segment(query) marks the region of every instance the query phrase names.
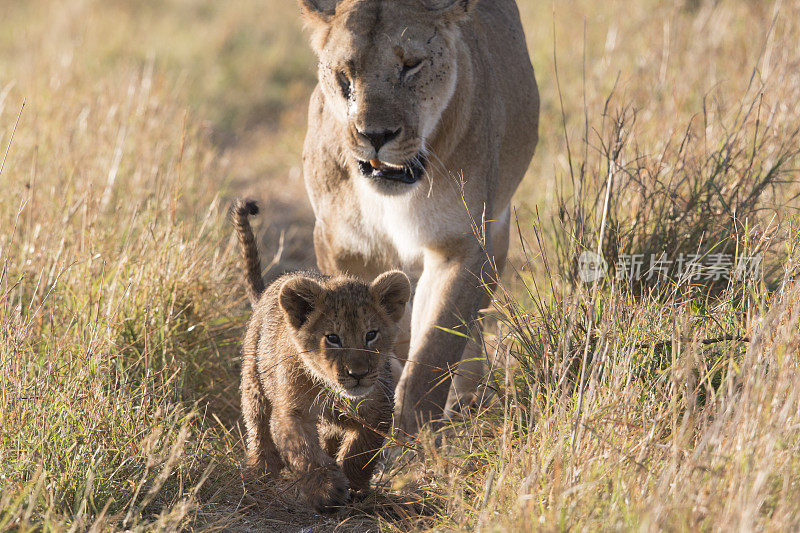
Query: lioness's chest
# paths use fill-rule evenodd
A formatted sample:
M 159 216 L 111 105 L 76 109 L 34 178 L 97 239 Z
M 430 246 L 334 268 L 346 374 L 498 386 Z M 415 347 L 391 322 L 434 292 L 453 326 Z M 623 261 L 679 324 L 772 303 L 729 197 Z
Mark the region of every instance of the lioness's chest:
M 388 196 L 375 191 L 363 180 L 359 180 L 354 188 L 357 202 L 353 207 L 359 210 L 355 223 L 373 248 L 390 247 L 403 263 L 411 267 L 420 264 L 424 250 L 433 247 L 446 240 L 451 233 L 460 231 L 467 218 L 463 204 L 459 203 L 457 197 L 448 198 L 448 194 L 434 194 L 422 183 L 418 184 L 414 191 L 407 195 Z

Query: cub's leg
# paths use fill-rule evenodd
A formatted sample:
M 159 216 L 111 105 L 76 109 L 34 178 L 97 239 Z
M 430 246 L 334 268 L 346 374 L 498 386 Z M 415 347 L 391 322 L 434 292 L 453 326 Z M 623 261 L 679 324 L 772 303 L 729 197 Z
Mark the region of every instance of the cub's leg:
M 270 425 L 274 441 L 285 463 L 298 478 L 298 484 L 301 491 L 315 509 L 320 512 L 331 512 L 346 504 L 349 493 L 349 485 L 347 479 L 333 459 L 321 448 L 317 428 L 317 418 L 303 418 L 292 412 L 284 412 L 274 409 Z
M 252 473 L 261 475 L 264 471 L 271 475 L 277 475 L 283 466 L 283 462 L 274 443 L 270 433 L 269 423 L 272 409 L 269 401 L 264 394 L 257 376 L 254 358 L 245 357 L 242 376 L 241 389 L 242 410 L 246 431 L 246 466 Z
M 353 489 L 357 491 L 365 491 L 369 489 L 372 476 L 378 461 L 380 452 L 384 444 L 385 436 L 391 431 L 394 402 L 393 392 L 394 388 L 394 383 L 391 378 L 390 368 L 387 364 L 383 375 L 375 385 L 374 391 L 370 399 L 361 403 L 358 409 L 359 418 L 363 423 L 352 420 L 347 421 L 341 426 L 344 431 L 344 436 L 337 458 L 341 462 L 343 471 L 349 480 Z
M 320 442 L 328 456 L 333 458 L 337 457 L 338 452 L 342 444 L 343 434 L 340 428 L 334 424 L 323 420 L 318 426 L 318 430 L 320 435 Z
M 371 479 L 378 460 L 380 451 L 384 442 L 384 437 L 369 429 L 361 426 L 357 429 L 352 427 L 346 431 L 337 459 L 341 462 L 343 471 L 349 481 L 352 488 L 357 491 L 365 491 L 369 488 Z

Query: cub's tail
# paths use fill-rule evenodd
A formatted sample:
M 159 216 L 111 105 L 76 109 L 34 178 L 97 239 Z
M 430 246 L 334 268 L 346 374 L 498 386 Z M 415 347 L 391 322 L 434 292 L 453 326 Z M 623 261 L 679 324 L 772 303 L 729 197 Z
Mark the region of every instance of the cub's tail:
M 235 228 L 241 251 L 241 259 L 246 291 L 252 305 L 256 304 L 265 290 L 265 286 L 261 273 L 261 265 L 256 241 L 248 217 L 259 214 L 259 207 L 255 201 L 238 198 L 234 202 L 230 212 L 230 218 Z

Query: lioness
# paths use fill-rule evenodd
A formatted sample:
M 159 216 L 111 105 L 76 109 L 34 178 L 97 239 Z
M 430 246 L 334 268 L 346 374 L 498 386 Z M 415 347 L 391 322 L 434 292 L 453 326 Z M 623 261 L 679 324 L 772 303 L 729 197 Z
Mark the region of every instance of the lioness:
M 248 217 L 257 213 L 257 205 L 251 202 L 237 201 L 232 208 L 232 217 L 241 246 L 246 287 L 254 309 L 244 340 L 241 388 L 242 406 L 246 429 L 247 464 L 252 470 L 276 473 L 285 465 L 297 476 L 300 489 L 315 509 L 324 513 L 346 503 L 350 489 L 362 491 L 368 488 L 377 456 L 392 422 L 394 381 L 391 374 L 390 361 L 400 320 L 410 295 L 410 282 L 404 273 L 395 271 L 384 273 L 369 285 L 353 278 L 324 276 L 314 273 L 295 273 L 283 275 L 265 289 L 256 245 Z
M 318 265 L 325 274 L 348 273 L 369 281 L 388 268 L 400 268 L 417 281 L 411 314 L 409 358 L 396 389 L 396 416 L 401 429 L 414 435 L 420 424 L 442 415 L 450 381 L 440 377 L 461 359 L 467 340 L 446 331 L 469 326 L 487 299 L 482 282 L 489 258 L 502 270 L 508 249 L 511 198 L 530 163 L 538 138 L 539 95 L 515 0 L 299 0 L 318 59 L 318 84 L 310 100 L 309 126 L 304 148 L 304 177 L 316 218 L 314 237 Z M 474 234 L 473 221 L 484 235 L 483 247 Z

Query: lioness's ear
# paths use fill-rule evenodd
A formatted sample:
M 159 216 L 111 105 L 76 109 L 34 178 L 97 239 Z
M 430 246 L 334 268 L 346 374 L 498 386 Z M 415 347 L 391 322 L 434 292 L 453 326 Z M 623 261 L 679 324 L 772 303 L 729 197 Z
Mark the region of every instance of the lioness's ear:
M 393 320 L 398 321 L 403 317 L 406 305 L 410 297 L 410 283 L 408 278 L 403 272 L 397 271 L 390 271 L 382 274 L 372 283 L 370 290 L 377 301 L 386 311 Z
M 328 24 L 335 13 L 339 0 L 299 0 L 301 11 L 305 19 L 311 23 L 321 23 Z
M 429 10 L 442 21 L 447 22 L 459 22 L 468 19 L 475 10 L 476 6 L 480 0 L 422 0 Z
M 303 326 L 314 309 L 317 301 L 323 290 L 323 289 L 315 280 L 305 277 L 295 277 L 286 281 L 280 289 L 279 300 L 281 306 L 284 311 L 289 322 L 293 328 L 298 329 Z
M 331 21 L 335 15 L 339 0 L 299 0 L 301 11 L 307 27 L 311 30 L 310 44 L 315 53 L 320 54 L 328 37 L 331 27 Z

